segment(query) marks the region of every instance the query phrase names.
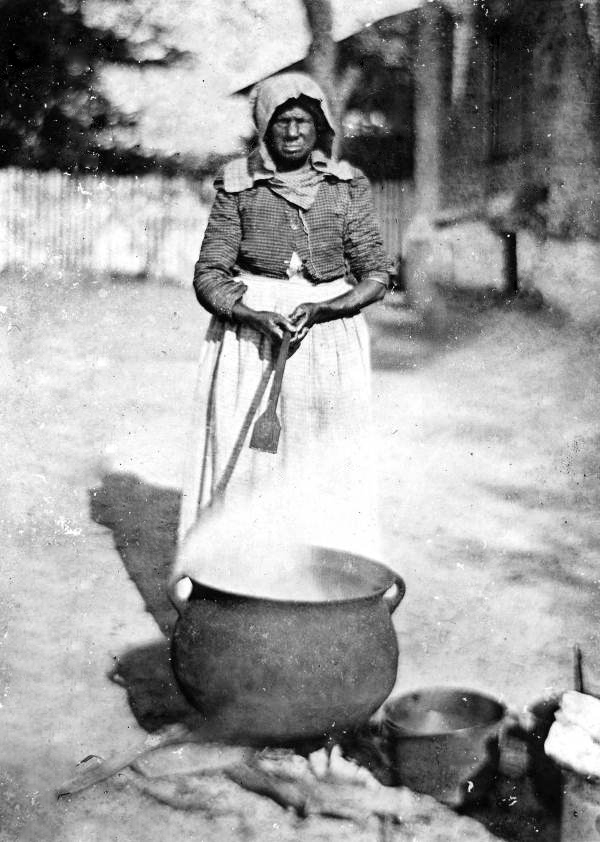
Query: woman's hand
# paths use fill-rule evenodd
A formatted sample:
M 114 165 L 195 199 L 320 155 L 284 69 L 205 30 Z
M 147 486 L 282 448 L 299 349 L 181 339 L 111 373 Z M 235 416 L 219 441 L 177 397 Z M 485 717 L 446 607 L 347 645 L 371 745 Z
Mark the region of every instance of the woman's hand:
M 294 334 L 296 331 L 296 326 L 290 319 L 282 314 L 271 311 L 258 311 L 248 307 L 241 302 L 237 302 L 234 306 L 232 312 L 234 320 L 241 324 L 247 325 L 262 333 L 273 341 L 278 343 L 282 341 L 284 330 Z
M 387 273 L 377 273 L 377 276 L 368 277 L 358 283 L 347 292 L 335 298 L 320 302 L 302 303 L 293 310 L 289 317 L 294 325 L 294 331 L 292 335 L 292 347 L 296 348 L 305 337 L 312 326 L 316 324 L 357 315 L 363 308 L 376 301 L 380 300 L 384 297 L 387 284 Z
M 313 303 L 307 302 L 299 305 L 293 310 L 289 317 L 290 321 L 294 324 L 294 330 L 292 334 L 292 346 L 297 347 L 307 334 L 310 328 L 315 324 L 319 322 L 320 307 L 319 303 Z

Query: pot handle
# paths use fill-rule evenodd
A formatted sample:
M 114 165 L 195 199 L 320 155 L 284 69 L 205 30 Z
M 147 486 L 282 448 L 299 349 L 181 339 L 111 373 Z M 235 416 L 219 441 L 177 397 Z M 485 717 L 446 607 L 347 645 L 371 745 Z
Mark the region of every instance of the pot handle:
M 399 576 L 393 573 L 393 584 L 382 597 L 387 606 L 390 614 L 393 614 L 405 596 L 406 588 L 405 581 Z
M 192 583 L 189 577 L 185 576 L 180 579 L 169 583 L 167 587 L 167 594 L 172 604 L 175 608 L 180 616 L 182 616 L 192 590 Z

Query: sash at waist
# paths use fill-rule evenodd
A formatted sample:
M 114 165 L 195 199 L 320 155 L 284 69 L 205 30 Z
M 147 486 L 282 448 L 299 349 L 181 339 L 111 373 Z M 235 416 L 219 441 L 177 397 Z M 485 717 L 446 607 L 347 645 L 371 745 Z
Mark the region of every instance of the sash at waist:
M 235 278 L 246 285 L 247 289 L 242 300 L 248 306 L 253 307 L 282 306 L 293 307 L 304 302 L 320 302 L 335 298 L 351 290 L 352 286 L 344 277 L 328 282 L 316 284 L 299 275 L 284 279 L 247 273 L 242 273 Z M 272 304 L 267 303 L 272 300 Z

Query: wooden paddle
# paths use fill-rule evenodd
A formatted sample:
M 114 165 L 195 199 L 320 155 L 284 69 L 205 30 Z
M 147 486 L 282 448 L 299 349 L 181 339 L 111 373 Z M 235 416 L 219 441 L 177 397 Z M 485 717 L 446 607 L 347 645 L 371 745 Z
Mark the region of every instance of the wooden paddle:
M 277 412 L 277 405 L 281 388 L 284 370 L 288 355 L 291 336 L 289 332 L 285 331 L 281 343 L 276 361 L 273 381 L 265 412 L 256 420 L 249 445 L 251 448 L 271 453 L 277 453 L 281 427 Z

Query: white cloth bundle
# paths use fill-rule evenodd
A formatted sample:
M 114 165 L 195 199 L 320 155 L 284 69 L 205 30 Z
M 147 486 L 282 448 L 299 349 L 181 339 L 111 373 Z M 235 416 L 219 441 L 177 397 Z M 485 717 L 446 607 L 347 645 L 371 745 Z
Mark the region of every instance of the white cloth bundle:
M 574 691 L 568 691 L 563 694 L 560 707 L 555 716 L 555 721 L 551 727 L 544 747 L 547 755 L 553 759 L 561 766 L 572 770 L 582 775 L 600 779 L 600 700 L 592 696 Z

